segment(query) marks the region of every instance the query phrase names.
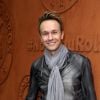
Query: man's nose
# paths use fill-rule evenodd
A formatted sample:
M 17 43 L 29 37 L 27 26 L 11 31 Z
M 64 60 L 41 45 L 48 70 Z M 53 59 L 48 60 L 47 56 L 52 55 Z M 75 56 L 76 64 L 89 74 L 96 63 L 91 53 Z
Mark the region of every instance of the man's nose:
M 51 33 L 48 34 L 48 39 L 51 40 L 53 39 L 53 37 Z

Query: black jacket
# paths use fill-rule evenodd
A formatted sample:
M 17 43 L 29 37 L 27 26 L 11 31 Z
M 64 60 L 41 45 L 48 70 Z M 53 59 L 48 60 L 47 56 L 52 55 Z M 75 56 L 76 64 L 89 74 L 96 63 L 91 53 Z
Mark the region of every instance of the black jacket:
M 65 60 L 64 64 L 60 70 L 61 76 L 62 76 L 62 80 L 64 85 L 65 96 L 65 100 L 96 100 L 96 96 L 94 88 L 92 72 L 91 65 L 89 59 L 83 56 L 73 52 L 69 51 L 68 55 L 66 57 L 66 62 Z M 46 100 L 47 89 L 49 77 L 51 71 L 48 67 L 45 62 L 44 56 L 40 57 L 40 58 L 33 62 L 31 69 L 30 76 L 30 82 L 28 94 L 26 97 L 26 100 L 36 100 L 36 98 L 38 91 L 41 91 L 43 95 L 41 96 L 41 100 Z

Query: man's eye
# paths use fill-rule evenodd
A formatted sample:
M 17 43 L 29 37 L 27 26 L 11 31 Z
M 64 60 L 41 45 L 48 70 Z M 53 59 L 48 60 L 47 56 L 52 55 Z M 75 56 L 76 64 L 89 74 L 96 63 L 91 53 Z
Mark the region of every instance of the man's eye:
M 43 32 L 42 35 L 48 35 L 48 32 Z
M 52 34 L 57 34 L 58 32 L 57 31 L 53 31 Z

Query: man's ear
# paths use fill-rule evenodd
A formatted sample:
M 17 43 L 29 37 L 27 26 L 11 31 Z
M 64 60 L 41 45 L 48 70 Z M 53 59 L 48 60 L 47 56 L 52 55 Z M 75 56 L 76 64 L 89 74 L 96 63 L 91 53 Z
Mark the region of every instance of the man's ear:
M 41 35 L 40 38 L 41 44 L 43 41 Z
M 63 41 L 64 37 L 64 31 L 62 31 L 61 38 Z

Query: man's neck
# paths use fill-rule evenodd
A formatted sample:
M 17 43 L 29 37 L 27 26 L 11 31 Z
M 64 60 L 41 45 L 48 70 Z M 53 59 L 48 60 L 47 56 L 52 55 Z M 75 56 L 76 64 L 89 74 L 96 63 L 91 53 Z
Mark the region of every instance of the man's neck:
M 49 51 L 52 57 L 53 56 L 55 55 L 58 54 L 60 47 L 61 49 L 61 43 L 58 48 L 56 50 L 50 51 Z

